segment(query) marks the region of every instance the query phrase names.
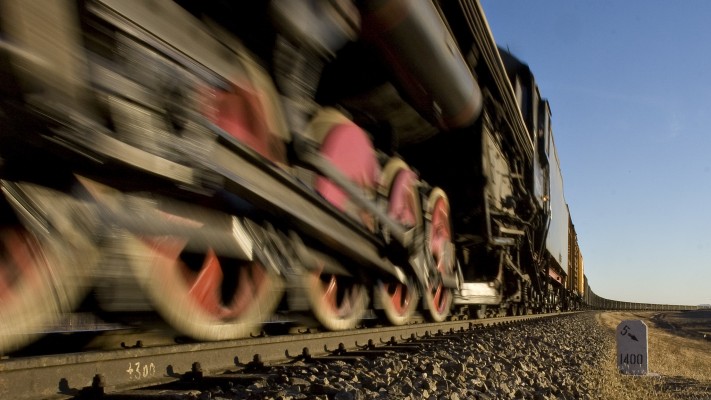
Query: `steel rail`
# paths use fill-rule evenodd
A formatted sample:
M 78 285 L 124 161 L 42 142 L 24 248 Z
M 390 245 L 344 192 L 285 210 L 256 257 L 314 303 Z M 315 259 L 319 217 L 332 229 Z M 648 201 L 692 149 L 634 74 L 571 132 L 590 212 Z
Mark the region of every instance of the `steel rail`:
M 214 373 L 242 366 L 258 356 L 262 362 L 274 363 L 287 361 L 290 356 L 301 355 L 305 348 L 313 356 L 327 355 L 326 348 L 335 349 L 342 345 L 346 349 L 358 349 L 370 341 L 376 344 L 395 341 L 401 343 L 412 337 L 421 337 L 442 332 L 470 331 L 475 334 L 475 328 L 531 319 L 556 316 L 561 314 L 536 315 L 470 320 L 449 321 L 441 323 L 426 323 L 395 327 L 368 328 L 342 332 L 327 332 L 243 339 L 228 341 L 172 345 L 70 354 L 64 354 L 0 360 L 0 397 L 26 400 L 41 399 L 65 399 L 75 397 L 91 389 L 93 383 L 100 382 L 105 393 L 116 392 L 179 381 L 182 376 L 191 372 L 196 362 L 205 373 Z

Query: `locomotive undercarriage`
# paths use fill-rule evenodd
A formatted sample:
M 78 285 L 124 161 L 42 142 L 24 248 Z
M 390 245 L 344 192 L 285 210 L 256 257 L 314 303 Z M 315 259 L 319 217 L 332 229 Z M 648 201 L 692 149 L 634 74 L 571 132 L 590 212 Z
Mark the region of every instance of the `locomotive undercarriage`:
M 389 324 L 407 324 L 417 311 L 438 322 L 451 313 L 480 317 L 533 312 L 551 308 L 556 294 L 539 267 L 544 215 L 533 200 L 528 152 L 495 94 L 485 92 L 481 119 L 481 94 L 468 69 L 489 86 L 494 78 L 483 69 L 484 60 L 473 42 L 465 62 L 451 38 L 438 42 L 447 31 L 436 6 L 454 12 L 451 3 L 407 2 L 405 23 L 395 27 L 376 1 L 319 3 L 333 12 L 302 15 L 310 24 L 293 24 L 301 3 L 285 1 L 273 22 L 266 21 L 263 6 L 186 0 L 139 2 L 108 0 L 79 1 L 76 17 L 74 0 L 59 0 L 46 10 L 28 7 L 21 0 L 0 0 L 20 28 L 4 19 L 0 28 L 19 41 L 2 43 L 3 105 L 2 125 L 3 253 L 0 282 L 9 295 L 0 294 L 0 319 L 11 322 L 0 329 L 0 351 L 16 348 L 74 306 L 92 289 L 102 309 L 118 316 L 155 309 L 180 332 L 203 340 L 245 337 L 276 313 L 308 317 L 330 330 L 354 328 L 370 308 Z M 33 37 L 21 24 L 53 25 L 58 38 Z M 244 14 L 235 25 L 220 12 L 224 9 L 255 11 L 255 20 Z M 47 44 L 63 43 L 57 51 Z
M 368 307 L 371 287 L 375 306 L 390 323 L 405 324 L 424 298 L 423 310 L 433 320 L 443 320 L 449 313 L 453 289 L 459 284 L 446 193 L 423 183 L 402 160 L 365 155 L 365 166 L 383 170 L 365 182 L 337 165 L 335 155 L 323 149 L 325 137 L 307 134 L 292 139 L 280 114 L 276 93 L 244 53 L 197 31 L 178 9 L 152 4 L 128 20 L 118 10 L 92 1 L 88 5 L 90 35 L 86 47 L 91 50 L 81 68 L 60 62 L 56 69 L 68 71 L 69 90 L 37 79 L 55 59 L 24 57 L 26 50 L 4 45 L 4 55 L 17 86 L 35 85 L 36 95 L 11 93 L 3 104 L 30 112 L 21 124 L 4 115 L 3 142 L 17 154 L 3 153 L 4 243 L 3 273 L 16 275 L 1 282 L 8 287 L 2 309 L 1 351 L 19 347 L 64 312 L 70 312 L 87 290 L 95 286 L 108 311 L 143 310 L 145 297 L 179 330 L 197 338 L 214 340 L 244 336 L 273 313 L 286 289 L 289 310 L 311 311 L 320 324 L 329 329 L 346 329 L 356 325 Z M 226 122 L 194 107 L 204 100 L 206 90 L 211 97 L 222 95 L 227 108 L 235 106 L 235 91 L 263 121 L 228 114 Z M 237 139 L 231 123 L 245 125 L 252 132 L 262 129 L 273 132 L 290 147 L 282 149 L 269 137 L 250 146 Z M 28 23 L 51 22 L 71 31 L 73 20 L 49 11 L 26 17 Z M 63 185 L 49 184 L 42 169 L 19 154 L 55 161 L 53 176 L 62 176 Z M 132 280 L 144 294 L 105 294 Z M 368 149 L 368 136 L 353 123 L 344 122 L 337 126 L 362 139 Z M 137 22 L 149 12 L 167 14 L 149 29 Z M 189 38 L 160 21 L 185 22 Z M 91 41 L 102 35 L 111 37 L 108 49 L 101 40 Z M 17 68 L 18 63 L 30 63 L 29 73 Z M 315 112 L 328 114 L 345 115 L 329 108 Z M 103 56 L 113 52 L 119 59 Z

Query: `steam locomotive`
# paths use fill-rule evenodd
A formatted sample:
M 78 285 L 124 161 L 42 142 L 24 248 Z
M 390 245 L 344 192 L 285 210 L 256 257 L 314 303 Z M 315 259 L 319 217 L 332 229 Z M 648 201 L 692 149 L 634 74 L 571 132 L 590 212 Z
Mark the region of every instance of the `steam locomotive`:
M 42 2 L 1 0 L 0 102 L 1 254 L 0 273 L 0 353 L 20 348 L 72 310 L 91 292 L 102 310 L 130 321 L 134 314 L 155 310 L 180 333 L 205 341 L 244 337 L 275 315 L 300 315 L 329 330 L 352 329 L 371 311 L 387 324 L 406 324 L 418 313 L 435 322 L 453 315 L 515 314 L 580 307 L 584 298 L 582 258 L 568 251 L 572 223 L 563 196 L 560 169 L 552 134 L 550 104 L 540 96 L 531 70 L 514 56 L 497 48 L 480 5 L 475 0 L 327 0 L 234 2 L 226 0 L 61 0 Z M 568 274 L 568 258 L 575 259 L 575 273 Z

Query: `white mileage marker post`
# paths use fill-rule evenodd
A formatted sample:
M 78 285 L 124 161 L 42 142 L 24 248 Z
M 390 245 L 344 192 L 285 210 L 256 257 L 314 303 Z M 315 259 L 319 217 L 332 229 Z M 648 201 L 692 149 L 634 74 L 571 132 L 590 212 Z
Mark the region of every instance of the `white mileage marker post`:
M 635 375 L 647 375 L 648 371 L 648 330 L 646 324 L 639 320 L 625 320 L 620 323 L 617 328 L 617 354 L 618 368 L 621 373 Z

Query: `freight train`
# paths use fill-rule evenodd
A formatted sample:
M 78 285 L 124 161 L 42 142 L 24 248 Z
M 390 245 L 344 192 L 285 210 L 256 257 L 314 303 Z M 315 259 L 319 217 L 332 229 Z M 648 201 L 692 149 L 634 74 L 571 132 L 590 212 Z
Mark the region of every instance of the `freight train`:
M 355 328 L 368 312 L 387 324 L 407 324 L 417 314 L 438 322 L 457 314 L 476 317 L 601 306 L 587 286 L 577 240 L 563 194 L 562 175 L 551 128 L 551 112 L 527 65 L 496 46 L 479 2 L 431 0 L 282 0 L 239 2 L 224 0 L 64 0 L 46 1 L 0 0 L 0 176 L 1 182 L 0 353 L 22 347 L 91 296 L 103 312 L 131 325 L 140 313 L 156 311 L 178 332 L 204 341 L 245 337 L 275 316 L 301 317 L 331 331 Z

